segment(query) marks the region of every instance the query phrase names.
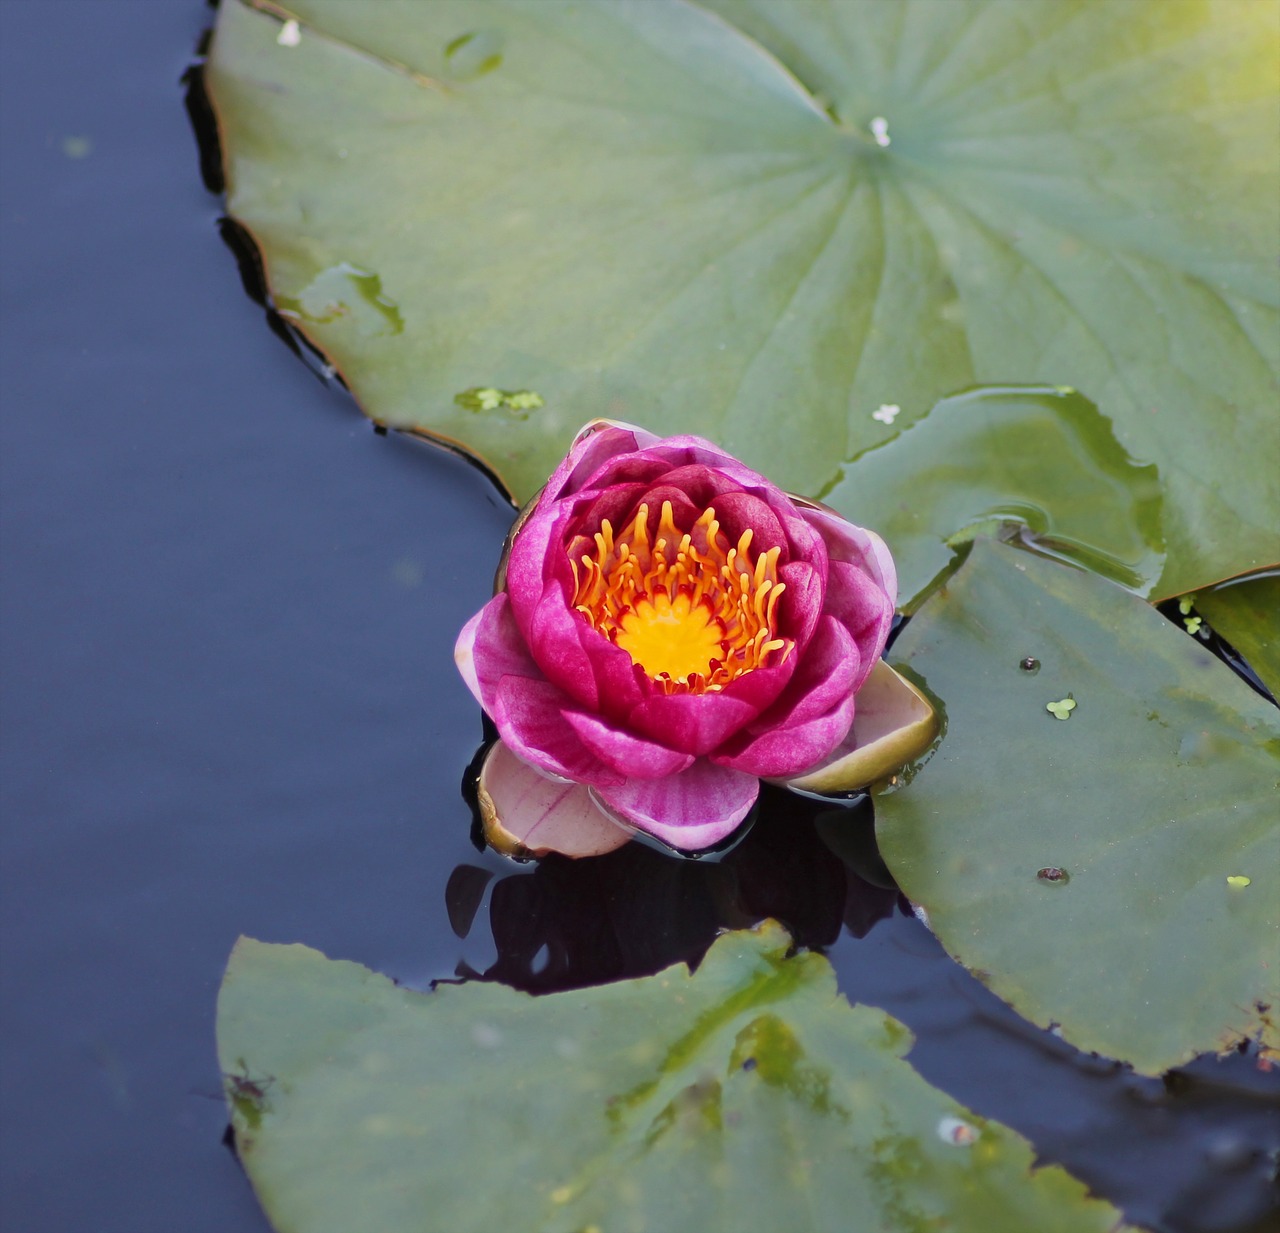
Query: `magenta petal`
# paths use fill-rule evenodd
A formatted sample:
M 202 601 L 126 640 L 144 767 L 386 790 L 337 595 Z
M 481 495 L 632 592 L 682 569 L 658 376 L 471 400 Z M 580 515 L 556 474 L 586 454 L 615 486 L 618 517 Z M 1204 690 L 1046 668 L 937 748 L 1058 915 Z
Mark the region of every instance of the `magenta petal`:
M 857 566 L 875 581 L 888 598 L 891 609 L 897 604 L 897 580 L 896 569 L 889 550 L 879 535 L 850 523 L 827 507 L 805 502 L 798 505 L 800 514 L 823 536 L 831 560 L 848 562 Z
M 564 720 L 564 713 L 575 705 L 570 697 L 547 679 L 531 657 L 516 626 L 507 595 L 498 594 L 464 628 L 455 647 L 455 658 L 465 682 L 498 728 L 503 740 L 526 761 L 554 775 L 594 784 L 619 782 L 625 777 L 603 764 Z
M 596 804 L 587 786 L 549 778 L 522 760 L 500 740 L 487 753 L 479 775 L 478 799 L 484 836 L 491 846 L 503 854 L 518 857 L 556 852 L 574 858 L 602 855 L 621 847 L 631 839 L 633 831 L 620 825 Z
M 641 428 L 617 422 L 600 419 L 589 422 L 576 436 L 564 460 L 550 478 L 545 488 L 546 500 L 551 501 L 570 495 L 584 487 L 595 473 L 612 458 L 620 454 L 632 453 L 660 440 L 655 435 Z
M 624 821 L 652 835 L 670 846 L 687 851 L 698 851 L 714 845 L 734 831 L 742 822 L 758 795 L 759 785 L 756 777 L 717 766 L 704 759 L 699 759 L 680 774 L 652 780 L 630 779 L 620 787 L 596 788 L 593 794 Z
M 520 676 L 541 680 L 543 674 L 530 654 L 513 618 L 510 604 L 505 594 L 499 594 L 492 599 L 463 627 L 455 646 L 455 661 L 466 684 L 483 708 L 491 713 L 498 684 L 504 676 Z
M 805 561 L 794 560 L 778 568 L 778 578 L 786 587 L 778 603 L 777 614 L 779 632 L 794 640 L 798 651 L 803 651 L 810 639 L 825 604 L 827 562 L 822 561 L 822 570 Z
M 893 621 L 893 607 L 890 599 L 875 581 L 856 566 L 843 562 L 832 562 L 829 567 L 825 612 L 834 617 L 849 631 L 857 644 L 862 663 L 862 674 L 854 681 L 853 688 L 857 688 L 883 652 Z
M 819 621 L 815 634 L 792 679 L 777 701 L 748 728 L 752 735 L 762 731 L 783 728 L 810 720 L 827 713 L 844 698 L 852 695 L 869 670 L 869 665 L 864 666 L 855 640 L 842 623 L 832 616 L 824 615 Z
M 572 701 L 551 682 L 508 675 L 499 682 L 492 707 L 486 707 L 503 740 L 524 760 L 552 774 L 576 781 L 601 786 L 621 783 L 626 777 L 609 767 L 588 748 L 564 717 L 572 707 Z
M 716 693 L 667 695 L 655 692 L 632 709 L 627 718 L 627 726 L 656 741 L 699 755 L 709 753 L 756 718 L 764 708 L 727 691 Z M 754 672 L 738 678 L 734 683 L 747 682 L 763 673 Z M 781 690 L 783 678 L 778 678 L 776 689 Z
M 693 763 L 694 755 L 670 749 L 660 744 L 623 731 L 596 717 L 568 710 L 563 717 L 587 748 L 612 769 L 628 777 L 651 779 L 680 773 Z
M 765 778 L 787 778 L 798 775 L 826 759 L 847 734 L 854 720 L 854 699 L 852 695 L 844 698 L 825 714 L 801 723 L 782 728 L 767 730 L 752 738 L 740 739 L 712 757 L 716 764 Z

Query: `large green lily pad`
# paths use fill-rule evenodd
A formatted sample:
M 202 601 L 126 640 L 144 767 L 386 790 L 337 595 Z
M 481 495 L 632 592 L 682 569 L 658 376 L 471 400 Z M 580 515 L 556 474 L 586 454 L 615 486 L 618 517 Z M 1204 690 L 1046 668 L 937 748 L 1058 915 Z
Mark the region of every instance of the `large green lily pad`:
M 1117 443 L 1110 424 L 1085 397 L 1067 388 L 1012 387 L 978 390 L 945 400 L 900 435 L 847 464 L 837 485 L 823 497 L 860 525 L 874 525 L 887 541 L 897 567 L 900 606 L 912 611 L 927 593 L 931 583 L 956 562 L 953 546 L 1001 524 L 1015 524 L 1034 536 L 1042 550 L 1057 552 L 1144 594 L 1159 580 L 1164 562 L 1159 478 L 1153 465 L 1138 466 Z
M 887 1014 L 843 1001 L 827 960 L 813 954 L 788 955 L 789 939 L 777 925 L 720 938 L 695 974 L 680 966 L 645 979 L 536 999 L 497 985 L 444 986 L 424 996 L 351 963 L 331 961 L 311 949 L 241 940 L 233 953 L 219 999 L 218 1040 L 238 1149 L 270 1220 L 283 1233 L 378 1233 L 629 1230 L 819 1233 L 942 1228 L 958 1233 L 1057 1233 L 1113 1230 L 1119 1214 L 1057 1167 L 1035 1168 L 1031 1148 L 1012 1131 L 975 1117 L 926 1084 L 903 1059 L 911 1034 Z
M 880 408 L 899 407 L 902 428 L 944 396 L 980 381 L 1069 383 L 1095 401 L 1129 454 L 1160 469 L 1168 559 L 1158 593 L 1173 594 L 1273 562 L 1280 503 L 1276 484 L 1280 155 L 1280 32 L 1270 5 L 1249 0 L 882 0 L 732 0 L 578 4 L 563 0 L 290 0 L 226 0 L 207 71 L 225 153 L 229 209 L 260 241 L 276 306 L 332 358 L 370 416 L 460 443 L 484 458 L 522 500 L 544 480 L 580 423 L 598 414 L 634 420 L 660 432 L 700 430 L 795 491 L 814 496 L 834 479 L 839 464 L 889 436 Z
M 893 650 L 947 705 L 947 734 L 934 757 L 901 789 L 876 798 L 880 852 L 907 896 L 922 906 L 945 948 L 1025 1016 L 1042 1025 L 1056 1023 L 1070 1042 L 1154 1073 L 1251 1036 L 1280 1047 L 1274 1012 L 1280 998 L 1280 711 L 1259 697 L 1197 641 L 1143 602 L 1101 578 L 988 541 L 977 541 L 967 562 L 907 627 Z

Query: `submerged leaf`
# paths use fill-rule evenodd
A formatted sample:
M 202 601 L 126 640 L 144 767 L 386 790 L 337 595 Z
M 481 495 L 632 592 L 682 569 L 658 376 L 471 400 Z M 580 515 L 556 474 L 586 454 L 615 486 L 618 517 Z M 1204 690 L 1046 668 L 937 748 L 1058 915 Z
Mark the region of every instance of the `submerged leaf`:
M 1280 929 L 1280 895 L 1238 894 L 1230 880 L 1245 870 L 1280 870 L 1280 714 L 1199 644 L 1148 605 L 1098 577 L 987 541 L 978 541 L 965 565 L 915 617 L 893 648 L 948 704 L 948 736 L 908 789 L 876 798 L 879 849 L 905 895 L 926 909 L 930 924 L 948 951 L 1031 1021 L 1057 1024 L 1068 1041 L 1154 1073 L 1251 1036 L 1280 1045 L 1264 1008 L 1280 998 L 1274 943 Z M 1087 701 L 1063 725 L 1043 723 L 1045 688 L 1064 696 L 1068 686 Z M 1028 651 L 1041 663 L 1038 675 L 1021 667 Z
M 403 989 L 355 964 L 330 961 L 311 949 L 241 940 L 232 955 L 219 1000 L 218 1037 L 223 1066 L 272 1077 L 271 1096 L 251 1118 L 232 1100 L 231 1115 L 241 1157 L 272 1223 L 290 1233 L 418 1233 L 425 1227 L 463 1233 L 652 1229 L 670 1233 L 816 1233 L 945 1228 L 953 1233 L 1113 1231 L 1119 1214 L 1056 1166 L 1036 1168 L 1031 1148 L 1014 1132 L 967 1112 L 925 1082 L 902 1058 L 912 1040 L 905 1028 L 882 1012 L 843 1001 L 827 960 L 815 954 L 788 955 L 790 938 L 770 922 L 757 931 L 724 935 L 693 974 L 678 966 L 648 978 L 534 999 L 498 985 L 443 986 L 426 995 Z

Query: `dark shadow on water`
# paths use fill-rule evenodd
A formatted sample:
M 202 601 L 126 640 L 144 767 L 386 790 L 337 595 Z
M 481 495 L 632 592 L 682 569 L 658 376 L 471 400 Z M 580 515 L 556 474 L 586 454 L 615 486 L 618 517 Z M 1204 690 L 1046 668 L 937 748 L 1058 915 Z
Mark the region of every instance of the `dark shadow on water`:
M 847 921 L 861 933 L 905 904 L 896 888 L 869 883 L 834 853 L 814 824 L 830 807 L 766 785 L 756 823 L 739 843 L 716 861 L 679 860 L 635 841 L 604 857 L 576 861 L 553 855 L 496 880 L 488 894 L 488 923 L 497 952 L 496 960 L 481 973 L 461 966 L 459 976 L 495 980 L 534 993 L 547 993 L 647 975 L 679 962 L 696 966 L 720 931 L 750 927 L 768 916 L 785 924 L 798 946 L 822 950 L 834 944 Z M 461 937 L 469 933 L 488 885 L 489 871 L 465 864 L 455 869 L 448 891 L 450 920 Z M 870 835 L 869 808 L 848 823 Z

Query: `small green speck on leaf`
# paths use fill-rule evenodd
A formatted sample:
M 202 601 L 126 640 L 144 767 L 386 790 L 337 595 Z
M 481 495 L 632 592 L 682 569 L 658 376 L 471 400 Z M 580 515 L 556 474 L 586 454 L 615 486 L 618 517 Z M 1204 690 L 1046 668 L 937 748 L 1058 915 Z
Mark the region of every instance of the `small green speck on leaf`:
M 1199 633 L 1203 624 L 1203 620 L 1199 615 L 1184 617 L 1184 624 L 1188 634 L 1195 635 Z
M 1064 699 L 1047 703 L 1045 709 L 1057 719 L 1064 721 L 1068 719 L 1072 711 L 1076 708 L 1077 704 L 1072 695 L 1068 694 Z
M 486 412 L 505 407 L 516 413 L 521 413 L 520 418 L 527 416 L 528 411 L 544 406 L 545 402 L 541 395 L 531 390 L 508 391 L 492 387 L 473 387 L 455 395 L 453 401 L 457 405 L 473 412 Z
M 1228 885 L 1234 888 L 1243 888 L 1249 886 L 1252 879 L 1244 875 L 1229 875 L 1226 879 Z

